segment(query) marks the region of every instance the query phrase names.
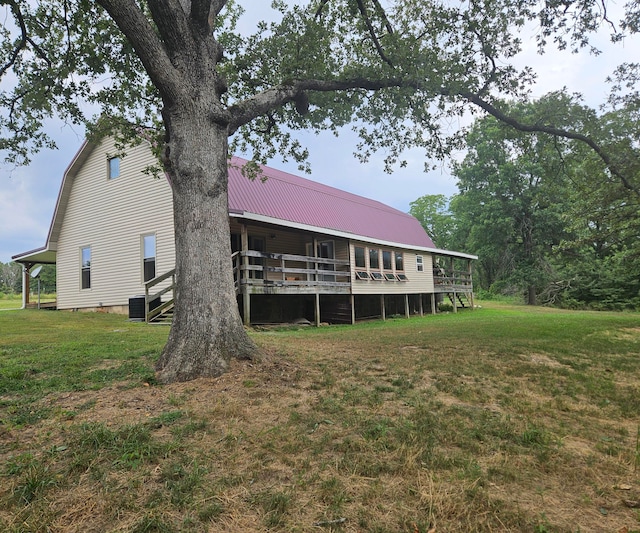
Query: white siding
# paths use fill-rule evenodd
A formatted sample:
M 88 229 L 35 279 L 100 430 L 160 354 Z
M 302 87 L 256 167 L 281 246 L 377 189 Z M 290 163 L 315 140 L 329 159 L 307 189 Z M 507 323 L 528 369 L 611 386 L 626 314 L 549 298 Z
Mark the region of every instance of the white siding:
M 175 267 L 175 254 L 171 190 L 166 178 L 154 178 L 141 170 L 155 161 L 146 143 L 128 149 L 120 164 L 120 177 L 108 180 L 108 156 L 117 153 L 111 140 L 104 140 L 91 154 L 73 179 L 70 195 L 59 235 L 57 257 L 58 273 L 57 288 L 58 308 L 63 309 L 127 305 L 129 297 L 144 294 L 142 263 L 142 234 L 156 234 L 156 274 L 159 275 Z M 91 246 L 91 288 L 82 291 L 80 275 L 80 250 L 81 246 Z
M 409 280 L 405 282 L 395 281 L 386 281 L 362 280 L 356 279 L 355 270 L 366 270 L 370 272 L 370 269 L 357 269 L 352 266 L 352 294 L 411 294 L 430 293 L 434 292 L 432 260 L 432 254 L 424 252 L 418 252 L 406 249 L 382 247 L 364 242 L 353 242 L 350 247 L 351 264 L 355 266 L 355 246 L 366 248 L 365 254 L 368 267 L 368 250 L 370 246 L 377 249 L 403 253 L 403 272 Z M 424 267 L 423 272 L 417 272 L 416 255 L 422 255 Z M 382 257 L 380 253 L 380 267 L 378 271 L 382 272 Z M 395 260 L 393 265 L 395 273 Z

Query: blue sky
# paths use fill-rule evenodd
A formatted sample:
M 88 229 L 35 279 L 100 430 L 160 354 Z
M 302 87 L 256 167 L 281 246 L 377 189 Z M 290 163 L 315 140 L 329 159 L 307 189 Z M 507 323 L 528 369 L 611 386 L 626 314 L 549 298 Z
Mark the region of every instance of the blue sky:
M 0 262 L 9 262 L 13 255 L 40 247 L 45 243 L 63 174 L 83 141 L 83 130 L 52 121 L 47 128 L 59 147 L 57 151 L 46 151 L 34 156 L 29 166 L 15 168 L 0 163 Z M 455 180 L 449 175 L 445 162 L 434 171 L 424 174 L 424 154 L 418 151 L 407 153 L 408 166 L 389 175 L 384 172 L 383 153 L 375 157 L 367 164 L 361 164 L 353 155 L 356 143 L 356 137 L 347 129 L 338 139 L 327 133 L 318 136 L 304 132 L 299 136 L 310 151 L 311 179 L 380 201 L 403 211 L 408 211 L 410 202 L 425 194 L 443 194 L 450 196 L 456 192 Z M 585 53 L 577 54 L 554 52 L 541 56 L 537 54 L 532 34 L 530 41 L 523 35 L 525 50 L 517 60 L 517 64 L 531 66 L 538 74 L 538 82 L 534 90 L 535 97 L 564 87 L 584 95 L 586 103 L 595 107 L 605 101 L 608 88 L 604 81 L 618 63 L 625 61 L 636 61 L 640 54 L 640 39 L 629 39 L 615 46 L 608 44 L 606 35 L 598 42 L 604 53 L 597 57 Z M 294 173 L 299 173 L 294 162 L 286 164 L 276 158 L 270 162 L 270 166 Z M 254 21 L 266 16 L 268 8 L 261 6 L 250 11 Z M 248 28 L 255 22 L 248 17 L 245 22 Z

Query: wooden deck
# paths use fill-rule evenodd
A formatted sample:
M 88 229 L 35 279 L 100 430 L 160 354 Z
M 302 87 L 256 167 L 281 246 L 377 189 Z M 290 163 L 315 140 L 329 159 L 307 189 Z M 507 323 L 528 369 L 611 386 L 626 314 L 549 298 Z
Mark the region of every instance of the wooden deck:
M 316 295 L 316 316 L 319 316 L 319 295 L 351 295 L 353 305 L 351 265 L 348 260 L 334 259 L 292 254 L 268 253 L 249 250 L 232 253 L 233 274 L 236 294 L 241 295 L 244 317 L 250 316 L 250 300 L 252 295 Z M 471 270 L 456 270 L 436 265 L 433 270 L 434 288 L 432 298 L 437 294 L 447 295 L 456 310 L 459 301 L 462 307 L 466 307 L 465 302 L 473 308 L 473 288 Z M 145 314 L 147 322 L 160 321 L 172 312 L 175 282 L 175 269 L 145 283 Z

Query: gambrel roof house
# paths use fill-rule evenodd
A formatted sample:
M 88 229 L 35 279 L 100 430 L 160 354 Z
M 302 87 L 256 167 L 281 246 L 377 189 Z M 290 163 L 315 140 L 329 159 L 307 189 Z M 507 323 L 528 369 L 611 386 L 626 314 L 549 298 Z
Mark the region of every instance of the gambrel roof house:
M 246 160 L 233 157 L 229 166 L 229 205 L 232 257 L 239 306 L 245 323 L 278 322 L 304 318 L 311 321 L 352 322 L 356 319 L 435 312 L 437 302 L 446 294 L 457 306 L 472 304 L 471 254 L 438 249 L 415 218 L 384 204 L 269 167 L 262 167 L 262 179 L 249 180 L 240 171 Z M 57 308 L 129 312 L 142 301 L 144 312 L 140 318 L 157 319 L 171 309 L 175 254 L 171 188 L 168 180 L 155 178 L 144 170 L 155 162 L 149 146 L 145 143 L 129 148 L 121 157 L 111 138 L 96 142 L 85 142 L 65 172 L 45 247 L 12 257 L 24 266 L 26 286 L 30 269 L 39 263 L 57 264 Z

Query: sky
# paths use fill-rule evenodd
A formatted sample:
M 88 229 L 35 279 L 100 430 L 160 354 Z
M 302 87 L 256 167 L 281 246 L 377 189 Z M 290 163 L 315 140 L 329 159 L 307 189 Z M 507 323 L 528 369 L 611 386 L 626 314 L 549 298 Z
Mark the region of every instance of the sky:
M 330 133 L 317 135 L 303 132 L 297 135 L 310 152 L 311 174 L 307 178 L 382 202 L 405 212 L 409 210 L 410 202 L 426 194 L 443 194 L 449 197 L 457 192 L 455 179 L 449 174 L 447 162 L 439 163 L 436 170 L 424 173 L 425 156 L 423 152 L 415 150 L 405 155 L 409 165 L 390 174 L 384 172 L 384 154 L 378 154 L 365 164 L 360 163 L 353 154 L 358 139 L 347 127 L 337 139 Z M 0 162 L 0 262 L 8 263 L 14 255 L 41 247 L 45 245 L 63 174 L 84 140 L 83 130 L 53 120 L 47 126 L 47 130 L 58 145 L 58 150 L 41 152 L 33 157 L 28 167 L 13 167 Z M 605 101 L 608 89 L 605 80 L 619 62 L 636 60 L 640 55 L 640 41 L 637 37 L 615 45 L 609 44 L 606 35 L 599 38 L 597 43 L 604 53 L 596 57 L 587 53 L 550 52 L 542 56 L 537 54 L 533 32 L 530 37 L 523 33 L 524 52 L 517 58 L 517 65 L 529 65 L 538 73 L 538 81 L 533 90 L 534 97 L 565 87 L 570 91 L 583 93 L 586 104 L 594 107 Z M 248 31 L 257 20 L 269 17 L 268 3 L 264 1 L 241 21 Z M 296 164 L 276 158 L 269 162 L 269 166 L 300 175 Z

